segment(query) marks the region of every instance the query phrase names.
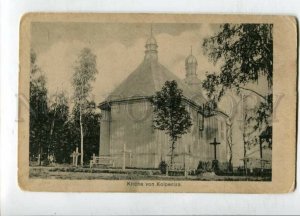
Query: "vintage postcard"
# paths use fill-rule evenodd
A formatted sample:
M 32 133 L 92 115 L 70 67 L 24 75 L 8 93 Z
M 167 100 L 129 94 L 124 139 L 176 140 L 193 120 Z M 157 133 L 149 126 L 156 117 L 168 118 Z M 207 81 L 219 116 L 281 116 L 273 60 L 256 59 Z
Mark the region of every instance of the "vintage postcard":
M 295 190 L 296 149 L 297 67 L 297 23 L 295 17 L 283 16 L 168 14 L 86 14 L 32 13 L 24 15 L 20 23 L 19 131 L 18 175 L 20 187 L 24 190 L 33 191 L 94 192 L 213 192 L 236 193 L 285 193 Z

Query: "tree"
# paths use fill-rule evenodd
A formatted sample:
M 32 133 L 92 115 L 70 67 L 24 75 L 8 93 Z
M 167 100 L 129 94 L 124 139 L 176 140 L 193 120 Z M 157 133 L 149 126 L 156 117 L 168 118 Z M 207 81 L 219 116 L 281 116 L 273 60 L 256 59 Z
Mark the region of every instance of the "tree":
M 33 159 L 38 158 L 39 165 L 41 165 L 41 160 L 45 159 L 45 154 L 44 149 L 47 147 L 48 139 L 49 126 L 48 121 L 48 103 L 46 83 L 46 79 L 41 70 L 37 64 L 37 57 L 35 52 L 31 49 L 30 56 L 30 116 L 30 136 L 29 140 L 30 144 L 29 146 L 30 158 Z
M 245 173 L 247 176 L 248 167 L 247 169 L 247 164 L 249 155 L 248 154 L 248 150 L 250 150 L 252 146 L 256 145 L 259 141 L 257 135 L 258 135 L 256 129 L 256 122 L 253 118 L 254 115 L 256 111 L 256 109 L 252 108 L 248 108 L 248 106 L 246 105 L 242 108 L 244 109 L 242 123 L 242 127 L 243 147 L 243 152 Z M 245 98 L 242 99 L 245 100 Z
M 219 83 L 220 87 L 219 91 L 221 97 L 225 90 L 233 87 L 240 88 L 244 85 L 250 82 L 256 82 L 261 75 L 266 75 L 269 86 L 272 87 L 273 67 L 273 40 L 272 31 L 273 25 L 269 24 L 225 24 L 220 26 L 221 30 L 211 37 L 204 39 L 203 46 L 205 54 L 216 64 L 219 60 L 224 61 L 224 63 L 221 67 L 221 74 L 210 74 L 207 78 L 206 83 L 215 82 Z M 209 90 L 216 90 L 212 88 Z
M 242 90 L 249 91 L 255 94 L 262 99 L 262 102 L 270 104 L 262 107 L 265 111 L 260 110 L 260 113 L 268 113 L 272 102 L 268 98 L 272 97 L 272 94 L 265 96 L 254 90 L 256 89 L 247 88 L 247 84 L 257 82 L 260 77 L 264 76 L 267 80 L 269 89 L 272 87 L 273 71 L 273 38 L 272 34 L 273 24 L 225 24 L 220 26 L 220 31 L 208 38 L 204 39 L 203 44 L 204 52 L 214 64 L 221 62 L 220 73 L 213 72 L 209 73 L 203 83 L 204 90 L 207 90 L 209 98 L 218 102 L 228 89 L 235 89 L 238 93 Z M 258 125 L 261 125 L 261 119 L 265 119 L 269 117 L 257 116 Z
M 83 165 L 84 151 L 83 145 L 84 139 L 83 123 L 82 118 L 83 115 L 87 106 L 88 98 L 92 89 L 91 82 L 96 80 L 95 76 L 98 72 L 96 66 L 96 56 L 92 53 L 90 49 L 84 47 L 81 51 L 75 64 L 73 78 L 72 83 L 74 90 L 74 96 L 75 106 L 78 106 L 79 110 L 79 115 L 80 137 L 80 141 L 81 165 Z
M 164 85 L 160 91 L 156 92 L 154 96 L 150 100 L 150 101 L 154 107 L 154 112 L 153 127 L 156 129 L 165 131 L 165 133 L 169 135 L 171 143 L 171 157 L 170 166 L 173 167 L 174 154 L 175 144 L 178 139 L 182 137 L 182 135 L 187 133 L 192 125 L 191 118 L 183 103 L 183 95 L 182 90 L 178 88 L 176 81 L 166 81 Z
M 243 115 L 243 121 L 246 122 L 255 121 L 253 128 L 261 130 L 269 125 L 272 114 L 272 100 L 273 94 L 263 95 L 252 88 L 249 88 L 248 84 L 258 82 L 260 77 L 265 77 L 267 81 L 269 89 L 272 89 L 273 71 L 273 36 L 272 34 L 273 24 L 225 24 L 220 26 L 220 30 L 214 35 L 208 38 L 204 39 L 203 44 L 204 52 L 214 64 L 221 63 L 220 71 L 208 73 L 203 83 L 203 87 L 207 92 L 209 99 L 218 103 L 227 90 L 234 89 L 239 94 L 241 90 L 250 92 L 258 97 L 260 101 L 260 103 L 253 112 Z M 247 145 L 244 141 L 244 146 Z
M 87 103 L 85 112 L 84 112 L 82 116 L 83 134 L 85 135 L 84 146 L 84 153 L 85 151 L 84 158 L 83 156 L 84 161 L 89 161 L 94 152 L 99 152 L 100 127 L 100 114 L 101 113 L 97 112 L 96 105 L 94 101 L 92 101 Z M 73 134 L 72 138 L 77 137 L 77 135 L 75 135 L 81 133 L 78 129 L 80 124 L 80 110 L 78 105 L 73 108 L 71 125 L 72 124 L 73 129 L 71 133 Z
M 229 149 L 229 153 L 228 168 L 229 171 L 233 171 L 232 158 L 233 160 L 233 150 L 232 133 L 232 119 L 228 116 L 226 119 L 226 142 Z
M 85 113 L 83 118 L 84 126 L 85 124 L 84 131 L 86 143 L 89 145 L 85 145 L 84 152 L 85 150 L 85 155 L 84 159 L 85 161 L 89 161 L 93 154 L 94 153 L 98 153 L 99 151 L 100 130 L 100 118 L 101 116 L 96 107 L 96 102 L 92 101 L 88 103 L 88 108 Z
M 69 158 L 69 144 L 68 133 L 69 127 L 68 123 L 69 113 L 69 108 L 68 101 L 66 97 L 64 92 L 60 92 L 53 95 L 54 102 L 50 105 L 49 110 L 50 138 L 49 136 L 48 153 L 50 155 L 55 155 L 56 162 L 61 163 L 66 163 Z

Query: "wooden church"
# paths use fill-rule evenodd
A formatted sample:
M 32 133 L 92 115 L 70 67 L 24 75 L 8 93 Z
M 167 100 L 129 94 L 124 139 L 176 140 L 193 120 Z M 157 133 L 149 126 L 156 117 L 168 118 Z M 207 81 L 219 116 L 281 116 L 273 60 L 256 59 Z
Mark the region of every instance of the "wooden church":
M 174 161 L 178 168 L 183 167 L 190 169 L 196 169 L 198 165 L 199 161 L 211 161 L 216 157 L 219 162 L 227 162 L 226 127 L 225 120 L 220 115 L 208 116 L 203 113 L 203 106 L 206 101 L 202 95 L 200 81 L 197 76 L 197 68 L 198 64 L 196 59 L 191 53 L 185 60 L 186 78 L 181 80 L 163 65 L 159 63 L 158 54 L 158 46 L 156 40 L 151 33 L 150 37 L 147 41 L 145 47 L 145 55 L 144 59 L 138 67 L 99 105 L 102 114 L 100 134 L 100 157 L 107 157 L 112 159 L 114 167 L 154 168 L 158 168 L 161 161 L 165 161 L 169 163 L 171 154 L 170 147 L 171 142 L 168 135 L 163 131 L 157 130 L 152 127 L 153 115 L 153 109 L 149 101 L 149 97 L 153 96 L 156 91 L 160 91 L 165 82 L 174 80 L 178 83 L 178 87 L 183 90 L 185 105 L 191 116 L 193 125 L 188 133 L 178 140 L 176 144 Z M 220 143 L 216 148 L 216 156 L 212 142 L 216 139 Z

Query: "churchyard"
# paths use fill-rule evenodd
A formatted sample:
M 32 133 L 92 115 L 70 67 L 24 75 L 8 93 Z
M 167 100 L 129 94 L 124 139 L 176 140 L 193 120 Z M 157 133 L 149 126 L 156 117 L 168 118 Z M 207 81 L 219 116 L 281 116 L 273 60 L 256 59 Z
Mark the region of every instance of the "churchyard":
M 226 45 L 221 52 L 232 57 L 228 59 L 237 59 L 237 62 L 225 61 L 217 76 L 213 71 L 198 79 L 198 63 L 197 56 L 191 49 L 190 54 L 181 52 L 178 64 L 185 68 L 185 78 L 178 76 L 159 61 L 158 49 L 159 45 L 152 30 L 148 25 L 150 33 L 145 45 L 140 47 L 140 55 L 145 55 L 140 64 L 132 65 L 133 71 L 113 85 L 107 81 L 112 88 L 93 91 L 93 84 L 97 79 L 98 72 L 102 71 L 103 61 L 97 61 L 97 55 L 89 48 L 83 48 L 74 59 L 74 70 L 70 71 L 72 96 L 62 91 L 49 96 L 45 78 L 36 60 L 37 56 L 33 49 L 31 55 L 30 107 L 34 112 L 30 116 L 29 157 L 31 178 L 62 179 L 153 180 L 253 181 L 272 181 L 272 175 L 272 80 L 272 63 L 259 70 L 250 67 L 261 63 L 248 64 L 249 70 L 236 70 L 240 63 L 240 53 L 232 53 Z M 270 41 L 260 49 L 265 49 L 268 54 L 264 62 L 272 62 L 272 53 L 268 53 L 273 47 L 271 37 L 272 25 L 241 25 L 237 30 L 234 25 L 232 31 L 237 33 L 231 40 L 237 40 L 238 47 L 244 47 L 243 41 L 249 41 L 243 38 L 237 39 L 240 35 L 252 35 L 255 30 L 258 38 L 264 36 L 263 41 Z M 229 23 L 223 26 L 214 26 L 220 30 L 203 41 L 202 49 L 208 53 L 208 58 L 214 57 L 215 64 L 221 57 L 216 50 L 220 48 L 215 39 L 224 40 L 223 34 L 228 35 Z M 260 71 L 265 69 L 269 88 L 261 92 L 261 84 L 253 87 L 250 91 L 259 103 L 255 104 L 254 101 L 246 101 L 243 90 L 249 91 L 247 83 L 258 82 Z M 234 97 L 229 96 L 223 105 L 220 101 L 228 90 L 233 91 Z M 160 54 L 168 56 L 171 54 L 162 48 Z M 92 97 L 94 93 L 100 97 L 96 100 Z M 108 95 L 98 95 L 106 90 Z M 230 98 L 236 102 L 234 108 Z M 241 78 L 232 80 L 232 76 Z M 252 59 L 258 58 L 255 53 Z M 251 52 L 256 53 L 256 49 Z
M 183 175 L 173 176 L 162 174 L 159 169 L 129 169 L 108 168 L 110 169 L 102 168 L 78 167 L 67 165 L 45 166 L 30 166 L 30 178 L 41 179 L 61 179 L 84 180 L 98 179 L 109 180 L 184 180 L 193 181 L 193 180 L 210 181 L 270 181 L 271 177 L 269 176 L 258 176 L 222 175 L 217 175 L 213 172 L 193 173 L 186 176 Z
M 206 162 L 200 160 L 197 169 L 191 169 L 181 163 L 174 163 L 171 169 L 165 161 L 161 161 L 160 165 L 156 168 L 138 168 L 125 166 L 126 163 L 125 150 L 123 154 L 123 163 L 121 167 L 116 167 L 114 161 L 111 157 L 96 156 L 93 154 L 89 163 L 80 166 L 79 161 L 80 153 L 78 153 L 78 147 L 70 156 L 70 163 L 60 164 L 53 161 L 44 163 L 46 161 L 40 161 L 32 162 L 30 166 L 30 170 L 29 174 L 30 178 L 43 179 L 56 179 L 89 180 L 103 179 L 104 180 L 163 180 L 210 181 L 271 181 L 271 173 L 267 172 L 268 170 L 261 172 L 262 168 L 254 170 L 248 168 L 247 172 L 241 167 L 237 167 L 229 172 L 227 163 L 219 163 L 215 155 L 214 160 Z M 214 140 L 212 144 L 215 148 L 218 143 Z

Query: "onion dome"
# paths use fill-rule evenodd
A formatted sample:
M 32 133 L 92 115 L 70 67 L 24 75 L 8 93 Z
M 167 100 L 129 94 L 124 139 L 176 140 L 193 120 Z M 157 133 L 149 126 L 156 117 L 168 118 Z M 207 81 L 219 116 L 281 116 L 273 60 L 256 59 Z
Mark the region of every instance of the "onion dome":
M 185 62 L 186 65 L 191 64 L 198 64 L 196 59 L 195 56 L 194 57 L 191 53 L 186 59 Z
M 191 46 L 191 51 L 190 55 L 186 58 L 185 63 L 186 74 L 186 78 L 191 77 L 197 77 L 197 67 L 198 65 L 197 60 L 193 54 L 192 53 L 192 48 Z
M 191 46 L 191 51 L 190 55 L 186 58 L 185 63 L 186 69 L 189 69 L 190 67 L 194 67 L 196 68 L 198 64 L 197 61 L 197 60 L 193 54 L 192 53 L 192 48 Z M 192 71 L 195 72 L 197 71 Z

